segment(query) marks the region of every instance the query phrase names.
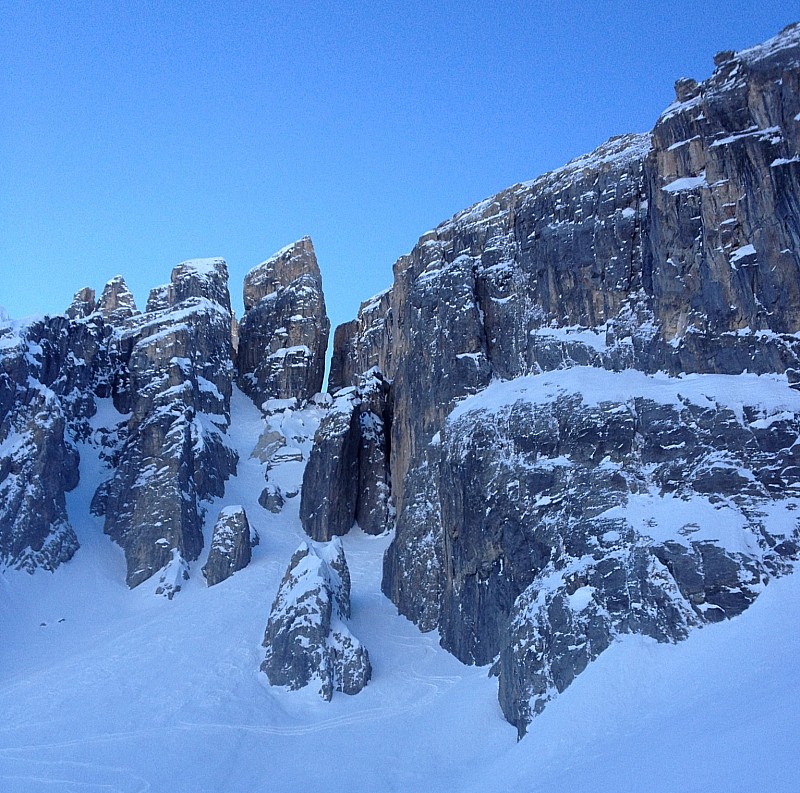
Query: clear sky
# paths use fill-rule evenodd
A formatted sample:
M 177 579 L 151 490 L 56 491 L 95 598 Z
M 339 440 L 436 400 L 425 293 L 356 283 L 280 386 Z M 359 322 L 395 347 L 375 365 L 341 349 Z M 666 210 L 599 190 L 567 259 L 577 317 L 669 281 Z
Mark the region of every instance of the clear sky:
M 459 210 L 514 183 L 536 177 L 620 133 L 648 130 L 673 98 L 673 82 L 680 76 L 708 77 L 715 51 L 757 44 L 800 17 L 800 4 L 775 0 L 523 2 L 356 2 L 236 2 L 61 2 L 0 0 L 0 301 L 14 317 L 65 310 L 75 290 L 87 284 L 99 290 L 112 275 L 123 273 L 142 309 L 150 287 L 167 281 L 172 267 L 187 257 L 225 256 L 234 306 L 241 315 L 241 282 L 246 271 L 291 241 L 310 233 L 316 247 L 333 324 L 354 317 L 360 301 L 391 284 L 393 261 L 412 247 L 420 235 Z

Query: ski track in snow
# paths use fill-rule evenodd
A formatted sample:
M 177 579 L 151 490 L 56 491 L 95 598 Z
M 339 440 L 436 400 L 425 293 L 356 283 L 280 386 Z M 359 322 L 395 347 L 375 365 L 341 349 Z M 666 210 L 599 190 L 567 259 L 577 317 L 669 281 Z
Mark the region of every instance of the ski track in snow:
M 264 654 L 261 644 L 271 603 L 293 551 L 305 537 L 298 519 L 298 496 L 288 501 L 282 513 L 274 516 L 257 506 L 266 466 L 249 456 L 265 424 L 259 411 L 237 390 L 232 401 L 234 420 L 230 436 L 240 455 L 239 475 L 228 482 L 225 497 L 210 504 L 205 522 L 206 549 L 220 508 L 241 503 L 261 538 L 249 567 L 210 589 L 199 573 L 208 551 L 190 565 L 192 577 L 172 602 L 154 595 L 151 581 L 130 592 L 124 585 L 124 555 L 102 532 L 102 520 L 88 515 L 88 503 L 105 473 L 93 447 L 81 446 L 81 485 L 68 496 L 68 510 L 82 546 L 72 561 L 53 573 L 8 573 L 0 578 L 0 787 L 3 793 L 114 791 L 118 793 L 221 793 L 225 791 L 509 791 L 555 793 L 585 789 L 624 791 L 797 791 L 794 759 L 799 735 L 800 689 L 794 679 L 799 652 L 800 582 L 794 575 L 773 582 L 742 617 L 701 630 L 679 646 L 629 636 L 612 646 L 533 722 L 528 735 L 520 744 L 499 711 L 496 680 L 487 677 L 487 668 L 465 667 L 439 647 L 437 633 L 421 634 L 380 592 L 382 557 L 391 537 L 367 537 L 357 528 L 343 539 L 352 578 L 352 631 L 369 649 L 374 678 L 361 694 L 323 702 L 312 686 L 295 692 L 270 687 L 259 666 Z M 105 404 L 96 422 L 120 419 Z

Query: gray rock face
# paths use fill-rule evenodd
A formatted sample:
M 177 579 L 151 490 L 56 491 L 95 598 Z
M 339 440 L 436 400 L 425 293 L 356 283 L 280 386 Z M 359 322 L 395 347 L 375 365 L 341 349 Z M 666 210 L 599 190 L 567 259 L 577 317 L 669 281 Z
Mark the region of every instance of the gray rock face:
M 520 730 L 553 691 L 559 691 L 620 632 L 639 631 L 663 640 L 678 640 L 693 625 L 737 613 L 758 593 L 758 583 L 796 552 L 795 520 L 764 521 L 761 512 L 790 511 L 794 482 L 791 429 L 773 418 L 746 420 L 714 405 L 697 415 L 674 411 L 615 397 L 610 413 L 543 399 L 526 419 L 445 424 L 458 402 L 485 390 L 493 382 L 577 367 L 677 374 L 797 371 L 800 348 L 800 209 L 796 200 L 800 175 L 800 27 L 793 25 L 762 46 L 718 57 L 713 77 L 701 84 L 685 79 L 651 134 L 622 136 L 532 182 L 513 187 L 466 210 L 422 237 L 412 252 L 395 263 L 394 286 L 368 311 L 336 330 L 332 387 L 352 384 L 359 373 L 379 362 L 391 388 L 391 480 L 398 511 L 395 538 L 384 559 L 384 592 L 424 630 L 439 628 L 443 645 L 467 662 L 487 663 L 498 655 L 502 708 Z M 628 502 L 646 483 L 666 499 L 701 498 L 731 500 L 750 549 L 732 551 L 716 535 L 700 542 L 692 527 L 654 542 L 644 530 L 617 529 L 625 547 L 590 549 L 593 563 L 580 562 L 569 548 L 596 536 L 598 516 Z M 563 603 L 579 604 L 591 589 L 596 606 L 564 612 Z M 536 459 L 559 459 L 563 448 L 570 465 L 537 466 Z M 542 502 L 506 498 L 511 493 L 541 493 Z M 704 512 L 697 531 L 712 530 L 715 513 Z M 703 471 L 693 467 L 688 448 L 705 460 Z M 623 468 L 621 475 L 601 466 L 606 457 Z M 761 420 L 774 427 L 775 437 L 756 431 Z M 542 514 L 557 514 L 556 523 L 545 531 Z M 640 593 L 626 606 L 623 588 Z M 640 602 L 647 615 L 630 616 Z M 544 580 L 558 583 L 544 595 Z M 743 399 L 737 410 L 756 410 Z M 502 456 L 518 448 L 509 464 Z
M 362 374 L 374 368 L 382 372 L 390 372 L 392 365 L 392 290 L 388 289 L 364 302 L 360 306 L 357 319 L 337 327 L 334 336 L 334 344 L 328 388 L 331 394 L 342 388 L 358 385 L 359 378 Z
M 94 289 L 86 287 L 75 293 L 72 303 L 67 309 L 66 314 L 70 319 L 82 319 L 88 317 L 96 310 L 97 306 Z
M 356 521 L 367 534 L 380 534 L 388 528 L 390 512 L 390 487 L 388 463 L 388 427 L 389 423 L 388 386 L 376 369 L 360 378 L 360 386 L 342 389 L 335 395 L 332 405 L 320 424 L 303 478 L 301 493 L 300 515 L 306 534 L 318 541 L 325 541 L 348 532 Z
M 78 484 L 78 460 L 76 451 L 65 437 L 65 417 L 55 393 L 43 386 L 31 384 L 26 390 L 25 403 L 8 412 L 0 425 L 0 562 L 31 572 L 38 567 L 53 570 L 61 563 L 70 559 L 78 547 L 77 538 L 67 519 L 64 493 Z
M 795 442 L 800 425 L 800 402 L 785 382 L 745 376 L 763 404 L 749 406 L 731 398 L 737 377 L 700 377 L 693 385 L 680 379 L 651 378 L 639 373 L 573 369 L 495 385 L 458 407 L 443 429 L 439 446 L 438 487 L 443 565 L 439 595 L 439 623 L 443 644 L 464 662 L 486 664 L 499 656 L 500 696 L 505 714 L 523 733 L 530 719 L 554 693 L 561 691 L 620 633 L 641 633 L 665 642 L 683 639 L 693 626 L 734 616 L 744 611 L 772 575 L 788 571 L 787 560 L 797 556 L 800 527 L 796 514 L 800 481 Z M 602 395 L 628 392 L 645 395 L 605 401 Z
M 128 324 L 119 339 L 120 355 L 129 373 L 129 418 L 125 441 L 118 453 L 118 463 L 111 479 L 100 487 L 93 502 L 93 511 L 105 515 L 105 531 L 122 546 L 126 554 L 128 586 L 136 586 L 164 567 L 179 569 L 199 555 L 202 545 L 200 501 L 224 494 L 224 481 L 236 470 L 237 456 L 226 440 L 233 372 L 226 265 L 221 259 L 184 261 L 173 270 L 170 298 L 175 301 L 168 308 L 146 314 Z M 165 595 L 175 590 L 165 587 Z
M 251 529 L 245 510 L 240 506 L 231 506 L 223 509 L 220 513 L 214 528 L 208 560 L 202 569 L 208 585 L 213 586 L 226 579 L 249 564 L 251 560 L 251 549 L 257 542 L 258 535 Z
M 139 314 L 134 298 L 122 276 L 118 274 L 106 284 L 97 305 L 97 310 L 99 310 L 107 322 L 113 325 L 121 325 L 127 320 Z
M 245 278 L 244 287 L 245 315 L 239 324 L 237 361 L 239 385 L 259 406 L 266 400 L 294 398 L 305 400 L 321 390 L 330 325 L 326 312 L 319 269 L 311 240 L 306 237 L 281 251 L 249 272 Z
M 345 389 L 339 392 L 326 416 L 322 420 L 314 438 L 314 444 L 303 477 L 301 492 L 300 515 L 304 530 L 313 539 L 319 542 L 325 542 L 338 535 L 346 534 L 352 527 L 355 520 L 358 497 L 359 428 L 358 397 L 355 389 Z
M 46 317 L 27 324 L 10 321 L 0 321 L 0 563 L 32 571 L 39 567 L 51 570 L 70 558 L 78 548 L 77 538 L 68 521 L 64 494 L 78 484 L 78 454 L 73 441 L 87 436 L 89 419 L 95 412 L 95 395 L 107 395 L 111 391 L 112 367 L 107 348 L 107 327 L 97 313 L 85 318 L 77 310 L 73 321 L 66 316 Z
M 313 683 L 319 686 L 320 697 L 329 701 L 336 690 L 350 695 L 358 693 L 370 680 L 371 668 L 366 648 L 351 634 L 344 621 L 350 616 L 350 577 L 340 540 L 324 546 L 303 543 L 293 556 L 272 606 L 263 644 L 267 648 L 266 657 L 261 667 L 272 685 L 286 686 L 295 690 Z

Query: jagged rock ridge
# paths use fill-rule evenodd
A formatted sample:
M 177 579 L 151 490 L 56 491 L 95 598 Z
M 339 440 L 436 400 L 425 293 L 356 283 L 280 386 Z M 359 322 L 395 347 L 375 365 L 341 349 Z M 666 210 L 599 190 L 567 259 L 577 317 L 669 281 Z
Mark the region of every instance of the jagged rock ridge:
M 128 584 L 134 587 L 169 565 L 171 571 L 160 585 L 161 592 L 171 597 L 180 586 L 187 562 L 197 559 L 203 546 L 201 501 L 223 495 L 225 479 L 236 470 L 237 456 L 227 442 L 225 433 L 230 421 L 230 399 L 233 375 L 230 303 L 227 288 L 227 267 L 222 259 L 184 261 L 173 270 L 168 306 L 130 319 L 117 337 L 120 360 L 129 378 L 129 389 L 114 400 L 121 412 L 130 414 L 112 478 L 102 485 L 93 500 L 92 511 L 105 516 L 105 531 L 126 550 Z
M 376 533 L 392 524 L 388 487 L 397 510 L 396 534 L 384 561 L 384 590 L 422 629 L 439 629 L 443 645 L 467 663 L 493 663 L 504 712 L 523 734 L 532 716 L 620 633 L 635 632 L 677 641 L 694 626 L 738 614 L 798 552 L 797 380 L 800 320 L 800 30 L 795 24 L 759 48 L 718 54 L 714 74 L 705 82 L 678 80 L 675 99 L 650 134 L 621 136 L 549 174 L 483 201 L 424 235 L 411 253 L 396 262 L 393 287 L 363 304 L 358 319 L 337 329 L 330 385 L 333 396 L 310 457 L 302 497 L 305 529 L 322 540 L 358 524 Z M 121 276 L 110 280 L 97 302 L 91 288 L 79 291 L 65 316 L 0 325 L 0 557 L 4 565 L 52 569 L 75 553 L 78 541 L 65 516 L 64 493 L 78 481 L 74 439 L 86 438 L 98 399 L 112 398 L 121 420 L 105 434 L 110 475 L 93 502 L 126 554 L 130 586 L 158 575 L 158 591 L 172 597 L 201 550 L 203 501 L 221 494 L 237 460 L 226 440 L 233 376 L 268 415 L 290 412 L 320 389 L 328 328 L 318 268 L 310 240 L 304 238 L 253 270 L 245 283 L 245 315 L 239 328 L 231 312 L 223 260 L 197 260 L 176 266 L 170 284 L 153 290 L 141 315 Z M 323 692 L 368 678 L 366 653 L 344 633 L 330 645 L 324 602 L 338 597 L 318 553 L 307 551 L 295 564 L 315 566 L 315 662 L 288 660 L 286 610 L 277 613 L 267 651 L 288 681 L 319 674 Z M 282 427 L 270 424 L 259 453 L 276 465 L 302 465 L 307 455 Z M 275 512 L 292 496 L 269 472 L 261 503 Z M 289 568 L 284 594 L 289 604 L 297 577 Z
M 67 519 L 64 493 L 78 483 L 78 441 L 98 444 L 110 473 L 93 498 L 92 511 L 105 517 L 105 530 L 126 551 L 128 585 L 135 586 L 157 574 L 157 591 L 172 598 L 203 547 L 204 501 L 223 495 L 225 481 L 236 469 L 237 457 L 228 440 L 237 324 L 231 310 L 224 259 L 184 261 L 173 269 L 169 284 L 151 289 L 145 313 L 140 313 L 122 275 L 108 281 L 98 301 L 92 288 L 79 289 L 64 316 L 13 322 L 4 316 L 0 328 L 0 492 L 4 495 L 0 518 L 0 561 L 17 567 L 53 569 L 77 551 L 78 541 Z M 279 318 L 301 329 L 316 352 L 292 405 L 320 390 L 328 324 L 311 240 L 305 238 L 250 274 L 245 291 L 257 303 L 268 292 L 293 313 Z M 91 424 L 100 400 L 114 401 L 105 410 L 112 425 L 98 429 Z M 268 286 L 257 280 L 269 269 L 276 277 Z M 211 578 L 220 572 L 212 556 Z M 285 288 L 275 280 L 290 275 Z M 308 308 L 309 317 L 294 316 Z

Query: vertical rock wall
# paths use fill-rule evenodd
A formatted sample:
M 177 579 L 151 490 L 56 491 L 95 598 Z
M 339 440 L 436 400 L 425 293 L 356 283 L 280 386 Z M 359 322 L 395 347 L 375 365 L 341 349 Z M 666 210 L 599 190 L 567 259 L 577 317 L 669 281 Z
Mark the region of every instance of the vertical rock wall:
M 245 314 L 239 324 L 237 361 L 239 386 L 259 405 L 269 399 L 297 398 L 304 401 L 322 390 L 325 362 L 330 324 L 326 313 L 321 277 L 311 239 L 306 237 L 284 249 L 250 271 L 245 278 L 244 287 Z

